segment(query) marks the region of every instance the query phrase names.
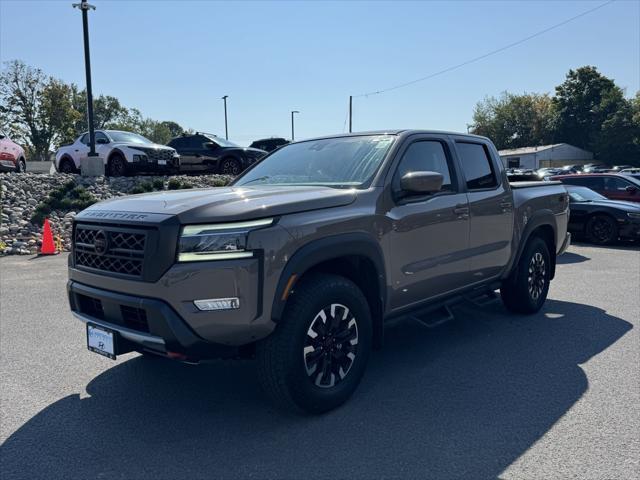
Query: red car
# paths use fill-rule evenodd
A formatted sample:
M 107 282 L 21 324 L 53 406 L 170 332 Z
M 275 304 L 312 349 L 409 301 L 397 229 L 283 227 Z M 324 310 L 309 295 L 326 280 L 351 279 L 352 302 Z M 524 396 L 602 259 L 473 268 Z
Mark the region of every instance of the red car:
M 640 181 L 630 176 L 625 175 L 601 173 L 602 174 L 590 174 L 568 175 L 556 176 L 548 177 L 549 180 L 556 180 L 566 184 L 586 187 L 598 193 L 611 200 L 619 200 L 636 202 L 640 202 Z
M 26 171 L 26 161 L 24 149 L 14 142 L 7 136 L 4 133 L 0 132 L 0 172 L 22 172 Z

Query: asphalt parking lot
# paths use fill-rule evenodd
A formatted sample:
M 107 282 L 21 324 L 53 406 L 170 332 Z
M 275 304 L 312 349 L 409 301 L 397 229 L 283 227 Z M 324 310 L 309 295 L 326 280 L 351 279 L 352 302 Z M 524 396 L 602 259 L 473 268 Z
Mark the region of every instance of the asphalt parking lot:
M 544 311 L 528 318 L 508 314 L 498 302 L 480 308 L 467 306 L 456 309 L 456 320 L 433 330 L 412 322 L 401 322 L 388 330 L 385 349 L 374 354 L 366 377 L 353 399 L 338 410 L 320 417 L 301 417 L 279 412 L 266 403 L 257 385 L 252 362 L 190 366 L 128 353 L 114 362 L 86 351 L 83 326 L 69 314 L 65 295 L 66 255 L 37 259 L 10 257 L 0 259 L 1 280 L 0 341 L 1 374 L 0 477 L 4 480 L 15 478 L 366 478 L 503 479 L 530 478 L 631 479 L 640 476 L 640 250 L 628 247 L 600 248 L 574 245 L 562 259 Z

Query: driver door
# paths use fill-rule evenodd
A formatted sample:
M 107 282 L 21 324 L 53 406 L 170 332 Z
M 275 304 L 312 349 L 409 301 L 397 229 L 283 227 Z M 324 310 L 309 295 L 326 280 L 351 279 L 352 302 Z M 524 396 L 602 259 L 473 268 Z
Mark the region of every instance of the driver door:
M 469 260 L 466 256 L 469 248 L 469 213 L 467 197 L 455 167 L 450 145 L 446 137 L 420 135 L 405 148 L 392 181 L 395 204 L 387 213 L 392 222 L 392 230 L 390 234 L 392 289 L 390 304 L 392 310 L 412 305 L 459 288 L 469 283 Z M 400 177 L 412 171 L 436 171 L 444 176 L 442 191 L 425 195 L 403 196 L 399 189 Z

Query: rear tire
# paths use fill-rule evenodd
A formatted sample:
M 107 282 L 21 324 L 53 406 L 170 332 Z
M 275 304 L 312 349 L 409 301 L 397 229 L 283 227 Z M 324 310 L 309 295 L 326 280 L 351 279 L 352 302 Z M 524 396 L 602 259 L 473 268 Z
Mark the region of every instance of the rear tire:
M 550 284 L 551 270 L 551 258 L 546 242 L 541 238 L 537 236 L 529 240 L 515 269 L 501 287 L 501 298 L 507 309 L 515 313 L 532 314 L 538 312 L 545 302 Z
M 588 240 L 594 244 L 603 245 L 609 245 L 615 242 L 618 238 L 618 226 L 615 220 L 611 217 L 607 215 L 595 215 L 589 219 L 586 225 L 586 232 Z
M 119 154 L 114 154 L 109 161 L 109 171 L 110 175 L 116 177 L 121 176 L 125 176 L 127 173 L 127 165 L 125 159 Z
M 273 333 L 257 345 L 256 352 L 259 381 L 265 393 L 279 408 L 318 414 L 334 409 L 346 401 L 353 393 L 359 384 L 365 370 L 371 348 L 372 331 L 370 310 L 365 297 L 356 285 L 344 277 L 328 274 L 314 274 L 302 279 L 291 296 L 282 319 Z

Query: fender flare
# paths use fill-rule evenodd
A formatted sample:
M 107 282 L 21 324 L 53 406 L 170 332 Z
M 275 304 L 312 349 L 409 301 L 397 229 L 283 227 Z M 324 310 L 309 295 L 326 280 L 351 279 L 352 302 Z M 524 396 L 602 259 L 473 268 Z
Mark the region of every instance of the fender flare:
M 515 253 L 513 256 L 508 268 L 506 276 L 510 276 L 515 267 L 519 262 L 526 245 L 534 231 L 540 227 L 545 226 L 550 226 L 553 231 L 553 242 L 555 247 L 557 232 L 557 227 L 554 213 L 550 210 L 544 209 L 535 212 L 529 219 L 524 228 Z M 554 248 L 554 251 L 550 252 L 552 259 L 552 271 L 551 278 L 553 278 L 555 271 L 555 259 L 556 253 Z
M 377 272 L 377 284 L 383 313 L 386 305 L 386 278 L 382 250 L 378 242 L 369 235 L 364 233 L 348 233 L 335 235 L 311 241 L 298 249 L 291 257 L 282 271 L 275 292 L 271 313 L 271 317 L 275 322 L 279 321 L 283 313 L 287 301 L 282 299 L 287 284 L 291 276 L 295 274 L 299 278 L 311 268 L 323 262 L 346 256 L 361 256 L 371 260 Z

